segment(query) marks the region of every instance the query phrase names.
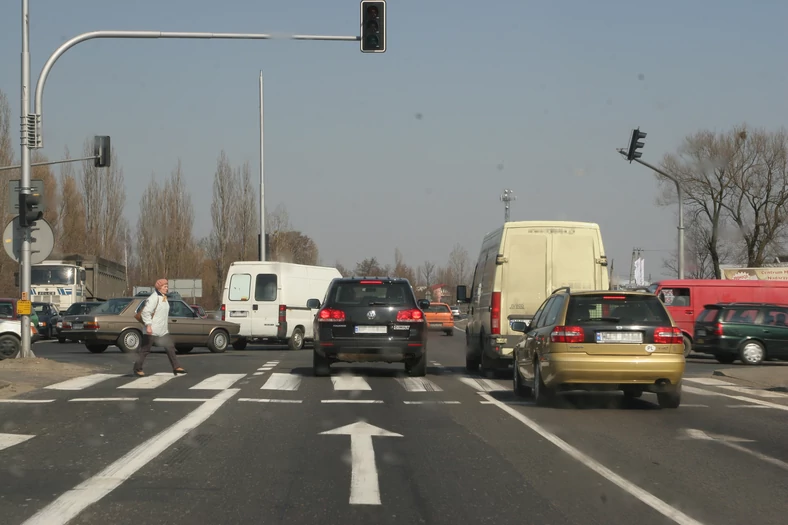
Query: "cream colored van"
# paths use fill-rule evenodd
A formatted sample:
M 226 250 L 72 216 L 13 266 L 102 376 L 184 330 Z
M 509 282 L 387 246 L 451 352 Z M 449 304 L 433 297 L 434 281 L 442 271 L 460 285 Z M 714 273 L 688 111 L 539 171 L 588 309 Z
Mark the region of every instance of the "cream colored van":
M 480 368 L 486 373 L 511 366 L 513 346 L 523 335 L 511 330 L 510 323 L 516 321 L 529 323 L 538 308 L 557 288 L 568 287 L 572 290 L 609 290 L 607 262 L 599 226 L 594 223 L 554 221 L 522 221 L 509 223 L 485 236 L 474 272 L 470 290 L 464 285 L 457 286 L 457 300 L 469 304 L 469 312 L 466 330 L 466 367 L 469 372 Z

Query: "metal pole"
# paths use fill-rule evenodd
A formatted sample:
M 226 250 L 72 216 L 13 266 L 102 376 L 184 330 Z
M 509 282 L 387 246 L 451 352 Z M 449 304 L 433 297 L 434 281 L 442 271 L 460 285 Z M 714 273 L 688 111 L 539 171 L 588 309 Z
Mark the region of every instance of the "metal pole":
M 68 159 L 56 161 L 41 162 L 37 163 L 32 163 L 30 167 L 44 166 L 83 161 L 88 160 L 92 160 L 98 158 L 97 156 L 92 156 L 88 157 L 74 159 Z M 15 165 L 13 166 L 8 166 L 0 167 L 0 171 L 15 169 L 21 168 L 21 165 Z
M 662 175 L 676 184 L 679 209 L 678 244 L 678 252 L 677 256 L 678 262 L 678 278 L 683 280 L 685 275 L 684 266 L 685 259 L 684 254 L 684 227 L 683 198 L 683 192 L 679 180 L 673 176 L 650 164 L 635 157 L 634 161 Z M 626 150 L 622 149 L 616 149 L 619 153 L 626 156 Z
M 22 0 L 22 44 L 21 67 L 21 169 L 20 194 L 31 194 L 31 159 L 28 128 L 29 100 L 30 72 L 29 37 L 29 0 Z M 29 227 L 24 229 L 22 234 L 21 257 L 20 294 L 22 298 L 28 300 L 31 286 L 31 254 L 30 231 Z M 18 357 L 24 358 L 36 356 L 32 353 L 31 342 L 30 314 L 22 314 L 21 319 L 21 345 Z M 20 209 L 19 214 L 25 213 L 24 209 Z
M 259 85 L 260 92 L 259 97 L 260 121 L 260 187 L 260 202 L 259 206 L 260 220 L 260 261 L 267 261 L 265 218 L 266 220 L 264 182 L 264 99 L 263 72 L 260 70 Z

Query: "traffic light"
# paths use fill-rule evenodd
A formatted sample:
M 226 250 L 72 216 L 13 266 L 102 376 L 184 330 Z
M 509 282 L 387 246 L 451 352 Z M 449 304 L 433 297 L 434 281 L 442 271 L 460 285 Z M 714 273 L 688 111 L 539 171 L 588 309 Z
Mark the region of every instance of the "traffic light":
M 386 2 L 382 1 L 362 0 L 360 5 L 361 11 L 361 33 L 360 48 L 363 53 L 384 53 L 386 50 L 386 21 Z
M 37 221 L 43 219 L 43 212 L 40 208 L 41 195 L 37 193 L 29 194 L 19 193 L 19 222 L 21 227 L 23 228 L 31 226 Z
M 99 168 L 110 167 L 110 159 L 111 155 L 110 140 L 110 136 L 94 136 L 94 166 Z
M 644 147 L 644 143 L 639 141 L 647 136 L 646 132 L 641 132 L 638 127 L 632 131 L 630 142 L 626 158 L 631 162 L 635 159 L 642 157 L 642 153 L 636 150 Z

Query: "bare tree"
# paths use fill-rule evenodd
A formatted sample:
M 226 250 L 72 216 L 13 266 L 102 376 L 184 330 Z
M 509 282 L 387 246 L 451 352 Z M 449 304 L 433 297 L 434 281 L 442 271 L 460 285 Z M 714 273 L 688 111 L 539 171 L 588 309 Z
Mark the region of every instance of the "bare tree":
M 436 268 L 435 264 L 429 261 L 425 261 L 420 268 L 420 274 L 423 280 L 423 284 L 429 287 L 436 283 L 434 282 L 436 275 Z
M 162 245 L 167 258 L 166 274 L 172 278 L 195 277 L 195 256 L 196 248 L 193 236 L 194 213 L 191 196 L 183 177 L 181 160 L 179 158 L 176 167 L 172 172 L 162 194 L 159 211 L 153 210 L 153 214 L 163 216 L 166 223 L 160 226 L 166 236 Z
M 80 193 L 73 163 L 65 163 L 61 165 L 60 178 L 60 198 L 58 204 L 58 233 L 56 237 L 56 245 L 61 252 L 69 251 L 75 253 L 85 253 L 87 248 L 87 237 L 85 211 L 83 197 Z M 68 148 L 65 148 L 65 159 L 71 158 Z
M 57 181 L 50 166 L 34 166 L 31 170 L 31 180 L 42 180 L 44 188 L 43 195 L 43 202 L 45 210 L 44 214 L 44 218 L 52 227 L 54 235 L 58 233 L 58 204 L 59 198 Z M 31 163 L 47 162 L 49 159 L 38 150 L 31 151 Z
M 336 268 L 343 277 L 350 277 L 352 276 L 352 272 L 338 261 L 334 264 Z
M 395 250 L 395 263 L 392 272 L 393 276 L 407 279 L 414 287 L 417 283 L 417 275 L 413 268 L 406 264 L 400 251 L 397 247 Z
M 696 212 L 685 217 L 685 239 L 685 279 L 715 279 L 715 269 L 708 248 L 710 241 L 710 231 L 695 218 Z M 663 267 L 673 273 L 678 273 L 677 252 L 673 251 L 669 259 L 663 260 Z M 731 251 L 729 243 L 722 242 L 717 245 L 721 260 L 726 261 L 731 259 Z
M 95 254 L 119 262 L 123 257 L 123 237 L 125 229 L 125 222 L 123 215 L 125 204 L 125 196 L 124 173 L 118 162 L 116 151 L 112 148 L 110 157 L 112 166 L 108 168 L 96 168 L 93 160 L 82 161 L 81 189 L 84 196 L 84 203 L 87 235 L 94 247 L 91 251 Z M 93 139 L 85 139 L 83 147 L 83 157 L 89 157 L 93 155 Z
M 139 268 L 139 277 L 142 282 L 153 282 L 158 276 L 167 275 L 167 259 L 165 253 L 166 247 L 163 242 L 166 237 L 163 213 L 160 207 L 163 201 L 162 196 L 162 189 L 153 175 L 140 200 L 136 237 L 136 255 Z
M 376 257 L 371 257 L 357 263 L 354 271 L 354 275 L 363 277 L 364 276 L 378 276 L 382 274 L 382 268 L 378 261 Z
M 449 275 L 448 283 L 453 287 L 457 285 L 466 283 L 469 277 L 468 273 L 469 261 L 469 256 L 467 250 L 458 243 L 454 245 L 454 246 L 450 254 L 448 263 Z
M 237 260 L 256 260 L 258 253 L 258 240 L 259 226 L 257 220 L 258 216 L 257 195 L 252 180 L 250 164 L 246 162 L 241 168 L 237 169 L 235 174 L 239 190 L 238 201 L 235 211 L 234 240 L 238 250 Z
M 0 166 L 7 166 L 14 165 L 15 158 L 14 151 L 14 141 L 11 130 L 17 130 L 19 124 L 11 122 L 11 110 L 8 99 L 5 93 L 0 90 Z M 10 180 L 19 179 L 19 170 L 6 170 L 0 172 L 0 220 L 4 228 L 10 218 L 13 210 L 9 210 L 7 205 Z M 16 295 L 13 276 L 16 267 L 16 263 L 4 255 L 0 255 L 0 292 L 5 296 Z
M 234 208 L 238 201 L 238 191 L 236 180 L 233 176 L 232 167 L 226 154 L 223 150 L 218 158 L 213 187 L 213 200 L 211 208 L 211 214 L 213 226 L 209 248 L 210 256 L 213 262 L 216 279 L 219 290 L 217 299 L 221 301 L 221 284 L 232 260 L 235 251 L 232 245 L 232 238 L 235 214 Z

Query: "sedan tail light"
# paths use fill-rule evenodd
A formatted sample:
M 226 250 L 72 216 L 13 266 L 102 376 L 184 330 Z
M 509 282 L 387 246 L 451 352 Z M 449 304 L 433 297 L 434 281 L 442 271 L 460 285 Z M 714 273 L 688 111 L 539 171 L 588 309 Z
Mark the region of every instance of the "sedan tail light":
M 88 330 L 98 330 L 100 327 L 98 322 L 94 321 L 89 321 L 84 323 L 84 328 Z
M 560 343 L 580 343 L 584 342 L 585 337 L 583 329 L 578 326 L 556 326 L 551 333 L 551 342 Z
M 654 344 L 683 344 L 683 335 L 681 331 L 678 327 L 660 327 L 655 329 L 654 334 Z
M 344 311 L 337 309 L 329 308 L 325 308 L 318 311 L 317 317 L 319 322 L 342 322 L 346 320 L 346 316 Z
M 402 310 L 397 313 L 396 322 L 424 322 L 424 314 L 420 309 L 416 308 L 414 309 Z

